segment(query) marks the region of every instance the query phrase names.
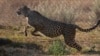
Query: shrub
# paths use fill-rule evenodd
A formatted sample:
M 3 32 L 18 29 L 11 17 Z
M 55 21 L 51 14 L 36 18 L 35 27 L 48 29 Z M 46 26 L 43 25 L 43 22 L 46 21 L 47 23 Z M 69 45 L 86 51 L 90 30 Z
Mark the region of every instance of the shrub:
M 60 41 L 62 40 L 55 40 L 49 48 L 48 52 L 50 53 L 48 54 L 59 55 L 63 55 L 65 52 L 65 45 Z

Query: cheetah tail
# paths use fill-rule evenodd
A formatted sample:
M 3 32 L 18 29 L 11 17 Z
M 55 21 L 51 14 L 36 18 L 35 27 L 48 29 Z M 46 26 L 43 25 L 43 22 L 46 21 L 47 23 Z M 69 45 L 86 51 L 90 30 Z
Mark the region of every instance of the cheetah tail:
M 81 31 L 86 32 L 88 32 L 94 29 L 100 24 L 100 20 L 99 20 L 96 25 L 88 29 L 83 29 L 80 27 L 76 25 L 76 28 Z

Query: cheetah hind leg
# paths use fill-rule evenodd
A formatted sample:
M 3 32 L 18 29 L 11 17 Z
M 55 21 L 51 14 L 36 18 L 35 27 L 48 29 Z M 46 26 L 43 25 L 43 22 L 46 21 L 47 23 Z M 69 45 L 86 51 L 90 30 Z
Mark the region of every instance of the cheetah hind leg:
M 75 42 L 75 36 L 73 34 L 71 35 L 64 34 L 64 40 L 67 45 L 78 50 L 79 51 L 83 50 L 82 49 L 82 47 Z

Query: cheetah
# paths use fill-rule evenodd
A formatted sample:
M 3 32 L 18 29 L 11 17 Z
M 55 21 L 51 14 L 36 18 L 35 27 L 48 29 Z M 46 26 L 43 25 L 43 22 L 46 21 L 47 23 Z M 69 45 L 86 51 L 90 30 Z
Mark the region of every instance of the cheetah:
M 39 11 L 32 10 L 26 6 L 22 6 L 24 7 L 19 8 L 17 12 L 18 15 L 25 15 L 23 16 L 28 17 L 28 24 L 34 27 L 36 29 L 31 33 L 35 36 L 37 36 L 37 34 L 34 34 L 38 31 L 49 37 L 53 38 L 54 37 L 58 37 L 56 36 L 63 35 L 64 36 L 64 40 L 67 45 L 78 50 L 79 51 L 83 50 L 82 49 L 82 47 L 78 44 L 76 43 L 75 39 L 76 29 L 77 29 L 83 32 L 89 32 L 94 29 L 100 24 L 100 20 L 98 21 L 96 25 L 88 29 L 83 29 L 80 27 L 74 24 L 68 24 L 57 21 L 54 21 L 49 19 L 38 12 Z

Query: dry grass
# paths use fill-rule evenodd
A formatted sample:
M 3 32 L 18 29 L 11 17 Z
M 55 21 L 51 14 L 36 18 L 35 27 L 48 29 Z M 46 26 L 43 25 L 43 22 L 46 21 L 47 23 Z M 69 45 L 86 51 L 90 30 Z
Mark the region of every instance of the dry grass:
M 39 0 L 29 0 L 31 1 L 25 0 L 20 0 L 22 1 L 18 0 L 16 1 L 12 0 L 8 1 L 9 0 L 0 0 L 1 1 L 0 6 L 0 8 L 2 8 L 0 11 L 1 11 L 0 14 L 0 24 L 7 25 L 19 25 L 21 21 L 25 26 L 25 20 L 23 18 L 25 17 L 18 17 L 16 14 L 17 9 L 22 6 L 24 5 L 22 4 L 24 4 L 30 7 L 31 9 L 39 11 L 40 13 L 53 20 L 55 20 L 67 23 L 68 19 L 70 21 L 71 19 L 69 18 L 73 18 L 70 16 L 74 15 L 73 21 L 77 22 L 78 20 L 87 21 L 87 20 L 91 21 L 93 20 L 91 19 L 96 20 L 92 17 L 96 17 L 95 16 L 91 8 L 93 8 L 94 4 L 95 6 L 96 4 L 95 0 L 83 0 L 85 1 L 81 0 L 74 0 L 76 1 L 70 0 L 65 0 L 61 1 L 63 0 L 57 0 L 59 1 L 53 0 L 54 1 L 50 0 L 41 0 L 43 1 Z
M 13 0 L 0 0 L 0 25 L 9 26 L 13 26 L 9 29 L 0 29 L 0 37 L 9 39 L 15 42 L 30 43 L 35 43 L 41 45 L 42 45 L 42 50 L 46 52 L 49 46 L 56 38 L 55 39 L 51 39 L 46 37 L 38 37 L 32 36 L 29 32 L 29 36 L 27 37 L 25 37 L 23 32 L 23 28 L 27 23 L 23 16 L 19 17 L 18 17 L 16 13 L 17 9 L 24 5 L 26 5 L 32 9 L 35 10 L 39 11 L 40 13 L 49 18 L 53 20 L 56 20 L 61 22 L 70 23 L 74 23 L 78 25 L 83 28 L 88 28 L 94 25 L 95 21 L 99 20 L 100 19 L 95 17 L 98 16 L 94 13 L 100 11 L 100 4 L 99 0 L 52 0 L 54 1 L 50 0 L 15 0 L 17 1 Z M 99 32 L 100 34 L 100 28 L 98 27 L 97 29 L 89 33 L 86 33 L 78 31 L 77 30 L 76 39 L 79 44 L 83 46 L 83 50 L 86 51 L 90 49 L 91 49 L 91 47 L 95 45 L 96 46 L 95 50 L 98 51 L 100 51 L 100 37 Z M 60 38 L 63 42 L 63 36 L 59 36 L 61 37 L 57 37 Z
M 18 50 L 18 52 L 22 52 L 19 54 L 22 54 L 23 49 L 27 51 L 24 52 L 23 55 L 25 55 L 26 53 L 25 52 L 30 52 L 28 53 L 26 54 L 28 55 L 29 55 L 31 50 L 30 49 L 30 48 L 35 48 L 33 44 L 30 45 L 30 43 L 35 43 L 39 45 L 40 45 L 41 49 L 42 47 L 41 51 L 46 52 L 48 51 L 48 49 L 54 40 L 55 42 L 55 39 L 61 39 L 62 41 L 63 42 L 64 42 L 63 37 L 64 36 L 61 36 L 57 38 L 53 38 L 53 39 L 46 37 L 37 37 L 30 35 L 27 37 L 24 36 L 24 34 L 19 32 L 15 30 L 7 29 L 8 30 L 4 29 L 6 30 L 0 30 L 0 36 L 2 36 L 2 38 L 9 39 L 13 41 L 14 42 L 16 42 L 15 45 L 17 48 L 17 49 L 13 47 L 12 43 L 10 46 L 12 47 L 6 47 L 8 48 L 3 47 L 6 48 L 3 50 L 7 49 L 8 50 L 12 49 L 13 50 L 9 53 L 8 51 L 8 54 L 12 53 L 14 51 Z M 93 53 L 97 55 L 99 54 L 100 46 L 100 40 L 99 36 L 100 38 L 99 32 L 100 34 L 100 31 L 96 30 L 94 31 L 93 31 L 89 33 L 83 33 L 79 31 L 77 31 L 76 38 L 77 42 L 83 47 L 83 53 L 85 54 L 89 54 L 88 52 L 94 45 L 95 47 L 95 51 L 98 51 Z M 74 50 L 76 49 L 72 49 L 67 46 L 66 48 L 69 49 L 72 54 L 77 52 Z M 25 48 L 20 48 L 20 46 L 23 47 Z M 25 42 L 26 43 L 28 44 L 26 46 Z M 37 50 L 36 55 L 38 52 Z M 12 55 L 14 55 L 17 53 L 15 52 L 16 53 Z M 21 44 L 19 44 L 20 42 Z M 24 44 L 22 44 L 23 42 Z M 28 47 L 29 49 L 27 49 Z M 35 49 L 31 49 L 33 50 Z M 31 51 L 33 52 L 35 51 Z M 91 55 L 91 52 L 90 53 Z

